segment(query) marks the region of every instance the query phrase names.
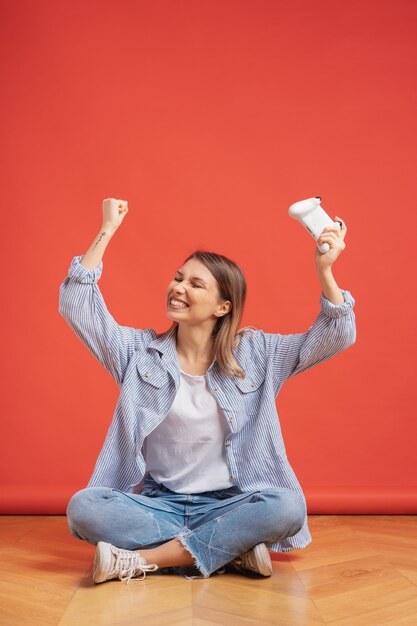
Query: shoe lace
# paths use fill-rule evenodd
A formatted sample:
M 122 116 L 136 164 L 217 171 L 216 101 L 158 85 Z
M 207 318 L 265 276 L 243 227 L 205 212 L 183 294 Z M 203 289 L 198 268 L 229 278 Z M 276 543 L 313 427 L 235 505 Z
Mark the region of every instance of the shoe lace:
M 231 565 L 240 570 L 244 569 L 242 570 L 252 569 L 253 565 L 250 559 L 250 551 L 247 552 L 242 554 L 238 556 L 230 562 Z
M 132 551 L 121 549 L 117 549 L 116 558 L 113 572 L 118 574 L 119 579 L 128 583 L 131 579 L 140 581 L 144 579 L 147 571 L 154 571 L 158 569 L 158 564 L 147 564 L 144 558 L 137 553 Z M 136 575 L 141 572 L 140 576 Z

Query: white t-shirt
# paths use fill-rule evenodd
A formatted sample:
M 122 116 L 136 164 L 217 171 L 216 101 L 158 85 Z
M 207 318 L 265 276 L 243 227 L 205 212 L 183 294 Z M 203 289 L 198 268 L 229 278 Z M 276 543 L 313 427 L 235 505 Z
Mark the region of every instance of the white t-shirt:
M 207 385 L 206 375 L 194 376 L 181 371 L 180 385 L 170 410 L 165 418 L 146 438 L 144 444 L 144 454 L 146 462 L 146 469 L 157 482 L 162 483 L 172 491 L 189 494 L 224 489 L 233 485 L 226 459 L 224 436 L 230 433 L 223 413 Z

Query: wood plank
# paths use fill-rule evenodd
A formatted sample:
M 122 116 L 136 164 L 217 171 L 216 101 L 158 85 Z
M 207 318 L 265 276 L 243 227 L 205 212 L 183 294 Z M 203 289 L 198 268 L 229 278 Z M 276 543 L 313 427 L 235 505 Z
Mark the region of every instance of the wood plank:
M 70 535 L 65 516 L 0 515 L 0 622 L 2 626 L 88 626 L 135 626 L 145 618 L 155 626 L 208 626 L 227 625 L 324 626 L 409 626 L 417 622 L 417 515 L 309 515 L 309 525 L 314 541 L 303 550 L 272 554 L 274 573 L 270 578 L 250 578 L 237 573 L 213 574 L 210 578 L 189 580 L 177 572 L 149 572 L 144 580 L 131 579 L 129 584 L 114 579 L 98 585 L 91 580 L 95 547 Z

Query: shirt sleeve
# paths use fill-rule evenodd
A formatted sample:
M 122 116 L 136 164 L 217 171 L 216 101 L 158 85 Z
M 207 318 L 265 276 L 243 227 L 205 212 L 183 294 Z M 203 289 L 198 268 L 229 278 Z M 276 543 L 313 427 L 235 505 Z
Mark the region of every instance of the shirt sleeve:
M 325 361 L 354 344 L 356 340 L 356 323 L 354 310 L 355 300 L 349 291 L 341 289 L 344 299 L 344 303 L 336 304 L 327 299 L 322 292 L 320 296 L 320 311 L 313 324 L 305 333 L 289 334 L 263 333 L 264 347 L 273 364 L 276 392 L 285 381 Z
M 80 263 L 82 256 L 73 256 L 69 269 L 68 275 L 59 287 L 59 312 L 79 338 L 104 367 L 109 371 L 119 386 L 122 384 L 127 367 L 134 351 L 140 347 L 141 337 L 139 329 L 119 325 L 108 311 L 97 282 L 101 276 L 103 268 L 103 261 L 94 269 L 85 268 Z

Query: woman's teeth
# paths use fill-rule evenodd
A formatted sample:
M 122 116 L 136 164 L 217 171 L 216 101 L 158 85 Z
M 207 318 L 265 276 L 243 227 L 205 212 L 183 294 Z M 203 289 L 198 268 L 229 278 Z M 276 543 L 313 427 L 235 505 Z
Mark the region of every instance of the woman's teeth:
M 188 308 L 188 305 L 182 302 L 175 299 L 171 299 L 170 301 L 170 305 L 175 308 Z

